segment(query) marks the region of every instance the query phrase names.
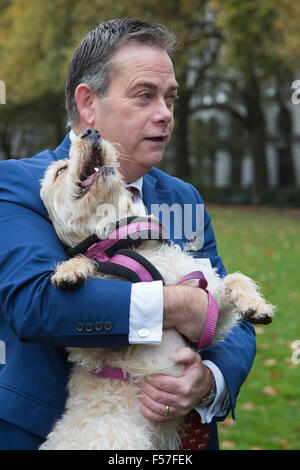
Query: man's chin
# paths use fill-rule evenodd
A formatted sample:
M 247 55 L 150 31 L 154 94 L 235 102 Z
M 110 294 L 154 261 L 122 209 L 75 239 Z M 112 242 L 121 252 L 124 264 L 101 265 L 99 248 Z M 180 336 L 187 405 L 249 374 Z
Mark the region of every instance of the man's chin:
M 160 151 L 152 152 L 144 156 L 142 160 L 143 164 L 143 166 L 149 170 L 154 166 L 157 166 L 161 161 L 163 157 L 163 153 L 162 150 L 158 150 Z

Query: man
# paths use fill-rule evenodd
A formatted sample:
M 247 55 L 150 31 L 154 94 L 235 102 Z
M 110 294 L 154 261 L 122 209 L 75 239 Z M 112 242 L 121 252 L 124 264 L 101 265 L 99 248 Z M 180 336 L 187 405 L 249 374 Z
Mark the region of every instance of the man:
M 134 200 L 141 214 L 151 210 L 151 204 L 191 204 L 195 220 L 195 206 L 204 203 L 193 187 L 154 168 L 161 160 L 163 151 L 172 134 L 174 106 L 178 88 L 170 55 L 175 40 L 163 26 L 127 19 L 103 23 L 86 37 L 77 48 L 71 60 L 66 88 L 66 104 L 71 132 L 54 152 L 45 151 L 31 159 L 3 162 L 1 166 L 0 186 L 1 260 L 0 287 L 0 338 L 6 344 L 7 360 L 0 370 L 0 448 L 36 448 L 41 444 L 64 409 L 69 368 L 64 347 L 117 347 L 137 343 L 159 344 L 163 328 L 174 327 L 191 341 L 198 342 L 201 335 L 208 307 L 207 293 L 201 289 L 185 286 L 163 286 L 161 282 L 131 284 L 123 281 L 92 279 L 76 290 L 65 292 L 54 288 L 49 279 L 56 263 L 66 259 L 66 254 L 54 231 L 39 197 L 39 182 L 51 161 L 68 157 L 70 141 L 88 127 L 96 128 L 104 138 L 116 144 L 120 152 L 120 168 L 126 182 L 139 190 Z M 148 420 L 161 421 L 188 414 L 195 408 L 200 415 L 203 423 L 209 423 L 211 436 L 206 449 L 217 448 L 216 420 L 222 419 L 234 408 L 237 394 L 251 367 L 255 353 L 254 329 L 243 321 L 225 341 L 202 350 L 200 355 L 192 350 L 179 350 L 178 360 L 186 365 L 184 375 L 180 378 L 158 375 L 140 384 L 142 413 Z M 225 270 L 219 257 L 209 215 L 205 211 L 203 248 L 196 255 L 207 257 L 223 276 Z M 182 246 L 188 241 L 184 235 L 178 240 L 173 226 L 170 237 Z

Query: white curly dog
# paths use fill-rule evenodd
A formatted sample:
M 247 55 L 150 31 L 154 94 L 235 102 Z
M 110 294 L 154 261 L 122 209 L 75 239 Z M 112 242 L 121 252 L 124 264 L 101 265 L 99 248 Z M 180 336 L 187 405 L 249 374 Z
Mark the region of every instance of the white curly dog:
M 180 432 L 182 420 L 178 418 L 161 423 L 148 421 L 140 411 L 137 382 L 150 374 L 160 373 L 177 376 L 182 375 L 184 367 L 171 358 L 176 349 L 186 346 L 184 339 L 175 329 L 169 329 L 164 332 L 162 343 L 158 346 L 133 345 L 126 348 L 94 348 L 90 349 L 68 348 L 68 358 L 73 364 L 68 390 L 69 394 L 63 416 L 55 425 L 41 449 L 111 449 L 180 449 Z M 41 187 L 41 196 L 59 238 L 67 246 L 74 247 L 92 234 L 96 234 L 101 239 L 106 239 L 111 225 L 117 220 L 136 215 L 130 192 L 125 189 L 118 167 L 118 153 L 112 145 L 102 139 L 96 131 L 87 130 L 71 145 L 70 158 L 55 162 L 47 169 Z M 222 340 L 242 317 L 254 323 L 268 323 L 272 321 L 274 307 L 265 301 L 254 281 L 240 273 L 229 274 L 222 280 L 214 270 L 210 269 L 174 244 L 163 243 L 159 240 L 142 240 L 140 245 L 131 249 L 152 263 L 161 274 L 166 284 L 175 284 L 189 273 L 201 269 L 208 283 L 208 288 L 220 309 L 213 342 Z M 58 288 L 70 288 L 76 286 L 92 277 L 115 277 L 100 272 L 96 262 L 80 254 L 56 266 L 51 282 Z M 94 371 L 100 371 L 105 367 L 119 368 L 130 378 L 126 381 L 100 377 Z M 115 207 L 116 211 L 103 211 L 103 205 Z M 198 280 L 189 280 L 186 284 L 197 285 Z

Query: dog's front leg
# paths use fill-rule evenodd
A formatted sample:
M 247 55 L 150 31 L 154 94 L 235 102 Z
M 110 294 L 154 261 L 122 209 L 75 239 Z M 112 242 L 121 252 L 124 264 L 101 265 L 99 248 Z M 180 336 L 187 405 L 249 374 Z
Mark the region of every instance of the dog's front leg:
M 83 255 L 79 255 L 61 263 L 57 265 L 55 272 L 51 278 L 51 281 L 55 287 L 66 289 L 74 288 L 84 283 L 90 278 L 95 277 L 97 273 L 97 268 L 93 261 Z
M 230 300 L 235 306 L 241 317 L 250 322 L 256 324 L 267 324 L 271 322 L 273 318 L 275 307 L 266 301 L 260 291 L 258 284 L 250 278 L 240 273 L 234 273 L 225 277 L 224 282 L 225 291 Z

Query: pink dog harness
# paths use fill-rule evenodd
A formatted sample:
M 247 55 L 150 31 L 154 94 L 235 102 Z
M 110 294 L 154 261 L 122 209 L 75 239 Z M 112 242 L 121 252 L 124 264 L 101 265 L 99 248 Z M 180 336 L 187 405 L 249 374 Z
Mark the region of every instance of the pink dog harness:
M 168 242 L 165 235 L 165 231 L 161 223 L 151 217 L 129 217 L 118 221 L 110 226 L 108 236 L 104 239 L 99 239 L 96 235 L 92 235 L 76 246 L 67 250 L 69 256 L 72 257 L 80 253 L 93 260 L 97 265 L 100 272 L 120 276 L 132 282 L 150 282 L 154 280 L 160 280 L 164 281 L 158 270 L 148 260 L 131 249 L 138 246 L 144 240 L 154 240 Z
M 111 226 L 107 238 L 103 239 L 99 239 L 96 235 L 92 235 L 76 246 L 67 250 L 69 256 L 72 257 L 82 253 L 97 264 L 99 271 L 107 274 L 111 274 L 123 277 L 132 282 L 150 282 L 156 280 L 162 280 L 164 284 L 163 278 L 157 269 L 148 260 L 131 249 L 138 246 L 144 240 L 157 240 L 163 242 L 169 243 L 165 236 L 165 231 L 161 223 L 151 217 L 131 217 L 126 219 L 121 219 Z M 207 282 L 204 275 L 201 271 L 195 271 L 181 278 L 176 284 L 180 284 L 191 279 L 198 279 L 200 288 L 207 291 L 208 295 L 208 310 L 201 337 L 199 343 L 193 343 L 186 338 L 187 343 L 198 350 L 203 349 L 211 344 L 214 334 L 218 317 L 218 306 L 211 295 L 207 290 Z M 120 368 L 111 367 L 105 367 L 101 370 L 94 370 L 93 373 L 99 377 L 126 381 L 130 379 Z

